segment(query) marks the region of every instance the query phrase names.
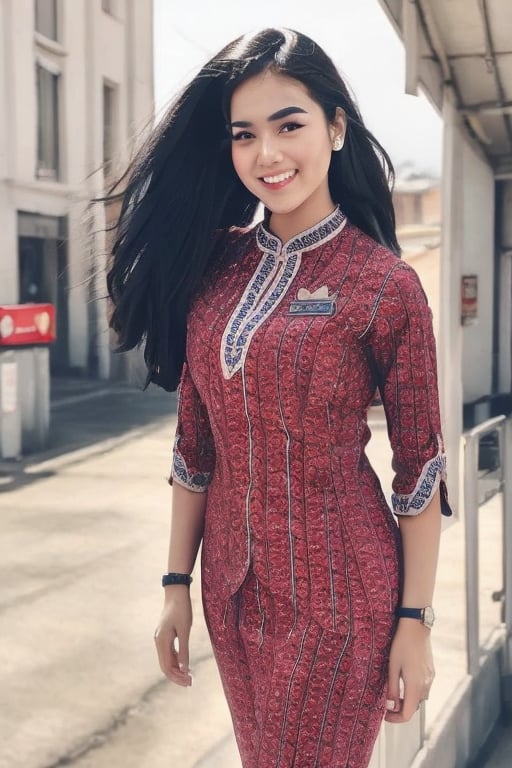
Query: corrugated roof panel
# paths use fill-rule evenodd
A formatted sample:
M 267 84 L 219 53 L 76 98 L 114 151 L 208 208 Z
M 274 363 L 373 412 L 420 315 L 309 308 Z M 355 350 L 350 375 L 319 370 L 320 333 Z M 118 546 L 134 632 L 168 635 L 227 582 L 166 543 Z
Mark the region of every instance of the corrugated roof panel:
M 485 51 L 485 37 L 483 32 L 481 16 L 476 0 L 430 0 L 420 5 L 426 15 L 430 7 L 447 55 L 459 55 Z M 465 32 L 461 35 L 461 26 Z
M 497 107 L 500 102 L 512 103 L 512 0 L 415 0 L 421 30 L 419 52 L 419 77 L 425 89 L 440 108 L 444 81 L 451 79 L 462 112 L 473 106 L 471 136 L 476 137 L 497 172 L 508 173 L 512 166 L 512 114 L 477 110 L 481 107 Z M 380 0 L 388 15 L 403 34 L 402 0 Z M 423 40 L 428 41 L 426 57 Z
M 512 52 L 506 55 L 501 55 L 497 57 L 497 67 L 503 89 L 505 101 L 512 101 Z M 511 48 L 512 46 L 512 38 L 511 40 Z M 512 0 L 511 1 L 512 6 Z
M 460 107 L 467 107 L 498 99 L 498 93 L 494 74 L 489 72 L 483 57 L 476 58 L 465 58 L 452 60 L 451 64 L 461 101 Z
M 503 152 L 503 148 L 507 146 L 508 140 L 505 124 L 502 115 L 479 115 L 478 118 L 481 124 L 485 136 L 491 140 L 490 144 L 486 145 L 486 151 L 489 156 L 494 157 L 499 157 Z
M 487 0 L 486 5 L 489 19 L 489 23 L 493 45 L 496 51 L 512 51 L 512 0 Z

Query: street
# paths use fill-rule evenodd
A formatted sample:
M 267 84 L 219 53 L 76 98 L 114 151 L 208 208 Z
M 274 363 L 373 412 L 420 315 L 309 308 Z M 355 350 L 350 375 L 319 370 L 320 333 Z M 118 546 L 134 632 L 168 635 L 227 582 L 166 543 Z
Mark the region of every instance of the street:
M 0 473 L 1 554 L 0 641 L 1 688 L 0 715 L 0 768 L 56 768 L 60 766 L 145 768 L 238 766 L 227 708 L 222 695 L 200 608 L 198 574 L 192 586 L 195 612 L 191 656 L 195 677 L 192 689 L 181 689 L 165 681 L 158 667 L 152 637 L 162 600 L 160 580 L 167 558 L 169 491 L 166 479 L 174 430 L 175 397 L 157 392 L 142 393 L 122 387 L 93 399 L 67 397 L 53 412 L 55 448 L 20 467 L 2 465 Z

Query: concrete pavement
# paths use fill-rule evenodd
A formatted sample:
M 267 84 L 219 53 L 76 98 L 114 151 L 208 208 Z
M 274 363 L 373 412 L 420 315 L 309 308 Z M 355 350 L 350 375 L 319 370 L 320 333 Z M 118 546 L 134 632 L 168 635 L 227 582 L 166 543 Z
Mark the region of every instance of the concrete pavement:
M 2 535 L 0 545 L 0 677 L 0 768 L 56 768 L 61 765 L 136 768 L 193 768 L 224 749 L 231 736 L 231 726 L 201 615 L 198 580 L 191 586 L 196 615 L 192 652 L 196 680 L 191 691 L 169 685 L 158 669 L 151 635 L 161 608 L 160 577 L 166 561 L 169 496 L 166 478 L 174 429 L 175 398 L 155 390 L 144 394 L 126 387 L 113 387 L 110 392 L 54 405 L 51 445 L 46 453 L 17 464 L 4 462 L 0 469 Z
M 132 387 L 84 382 L 62 382 L 53 391 L 51 444 L 46 452 L 17 463 L 0 463 L 0 511 L 3 535 L 0 540 L 0 678 L 0 768 L 118 768 L 240 768 L 228 714 L 201 614 L 198 573 L 192 587 L 195 615 L 191 644 L 194 685 L 185 690 L 169 685 L 158 670 L 151 635 L 161 607 L 159 579 L 166 560 L 169 494 L 166 478 L 175 423 L 175 397 L 154 388 L 143 394 Z M 433 636 L 437 675 L 426 710 L 427 726 L 433 727 L 465 672 L 464 641 L 464 545 L 460 527 L 445 521 L 435 605 L 439 616 Z M 500 540 L 500 515 L 496 497 L 485 505 L 486 524 L 481 548 L 482 638 L 486 638 L 499 621 L 499 608 L 489 597 L 499 584 L 500 568 L 496 542 Z M 391 479 L 389 447 L 383 417 L 376 408 L 371 417 L 372 437 L 369 454 L 389 496 Z M 505 731 L 508 741 L 500 742 L 486 768 L 510 768 L 511 731 Z

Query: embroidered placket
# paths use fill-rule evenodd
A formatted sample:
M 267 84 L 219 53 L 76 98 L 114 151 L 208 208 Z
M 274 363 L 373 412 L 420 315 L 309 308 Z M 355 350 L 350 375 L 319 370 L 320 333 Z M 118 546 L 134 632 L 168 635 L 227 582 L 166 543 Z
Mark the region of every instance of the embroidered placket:
M 243 366 L 252 338 L 258 329 L 279 305 L 285 296 L 299 269 L 303 252 L 319 246 L 334 237 L 345 226 L 346 218 L 340 209 L 336 208 L 330 215 L 313 227 L 302 232 L 283 246 L 279 239 L 267 231 L 263 223 L 259 225 L 256 231 L 256 241 L 263 255 L 249 283 L 228 322 L 221 341 L 221 365 L 224 377 L 229 380 Z M 317 299 L 314 308 L 310 302 L 298 301 L 291 304 L 291 314 L 320 314 L 331 315 L 336 311 L 335 297 Z
M 252 338 L 260 326 L 279 305 L 284 297 L 300 266 L 301 253 L 282 254 L 278 256 L 268 253 L 263 256 L 253 277 L 229 321 L 221 341 L 221 361 L 224 378 L 229 379 L 242 367 Z

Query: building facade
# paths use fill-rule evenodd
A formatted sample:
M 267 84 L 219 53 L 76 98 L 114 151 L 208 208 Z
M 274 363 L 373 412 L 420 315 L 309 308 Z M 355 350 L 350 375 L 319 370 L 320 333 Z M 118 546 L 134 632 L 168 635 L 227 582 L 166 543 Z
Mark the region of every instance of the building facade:
M 56 308 L 57 340 L 50 349 L 51 375 L 86 375 L 107 378 L 112 370 L 104 284 L 105 266 L 105 223 L 102 205 L 91 205 L 129 159 L 140 134 L 153 120 L 153 0 L 2 0 L 0 7 L 0 257 L 0 304 L 51 302 Z

